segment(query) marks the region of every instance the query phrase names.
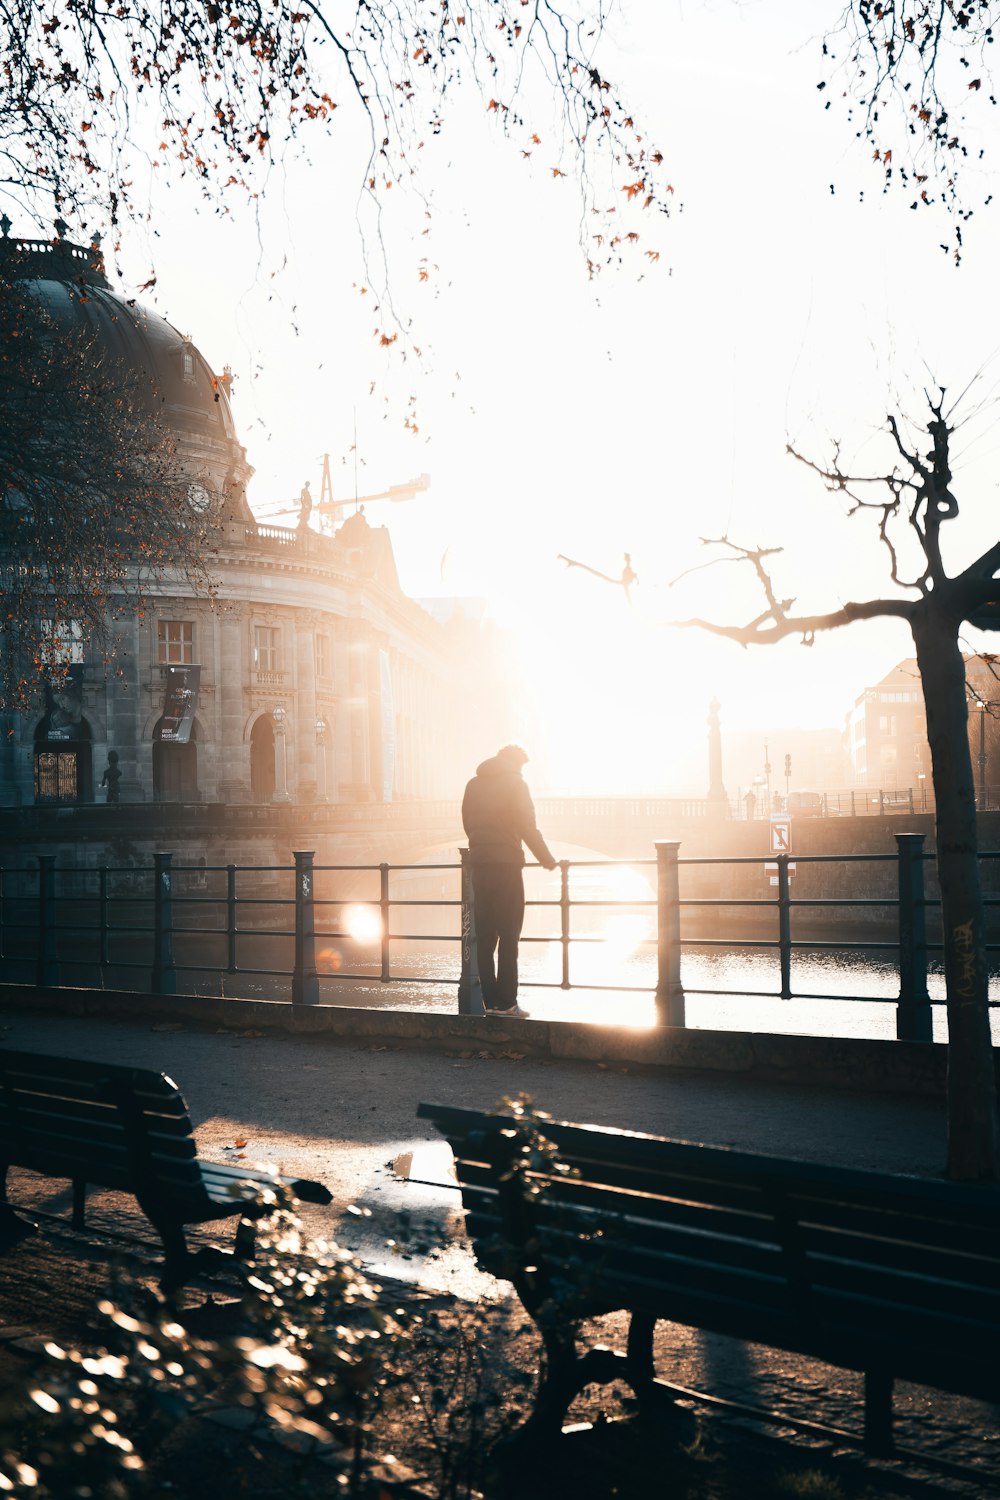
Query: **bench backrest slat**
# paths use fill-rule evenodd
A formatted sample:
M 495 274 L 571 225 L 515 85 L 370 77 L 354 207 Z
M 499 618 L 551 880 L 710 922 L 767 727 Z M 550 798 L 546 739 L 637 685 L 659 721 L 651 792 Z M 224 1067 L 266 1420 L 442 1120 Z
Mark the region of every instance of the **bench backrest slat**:
M 0 1162 L 111 1188 L 133 1187 L 139 1160 L 150 1192 L 155 1192 L 157 1178 L 169 1169 L 173 1182 L 196 1188 L 200 1180 L 194 1136 L 187 1107 L 175 1083 L 165 1075 L 144 1069 L 0 1049 Z
M 534 1192 L 525 1196 L 509 1173 L 516 1121 L 446 1106 L 420 1105 L 420 1116 L 433 1119 L 452 1144 L 470 1232 L 485 1268 L 510 1276 L 527 1229 L 540 1270 L 522 1284 L 531 1298 L 575 1286 L 577 1299 L 596 1312 L 626 1307 L 863 1369 L 891 1354 L 898 1377 L 936 1384 L 934 1369 L 947 1372 L 947 1388 L 992 1399 L 1000 1398 L 1000 1190 L 766 1157 L 563 1122 L 538 1121 L 569 1173 L 548 1169 L 536 1154 L 527 1177 Z

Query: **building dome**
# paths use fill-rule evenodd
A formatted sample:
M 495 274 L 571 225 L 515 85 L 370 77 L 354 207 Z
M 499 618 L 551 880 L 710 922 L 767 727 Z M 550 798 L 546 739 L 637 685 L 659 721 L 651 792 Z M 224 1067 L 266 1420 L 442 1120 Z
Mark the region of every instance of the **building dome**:
M 24 283 L 30 295 L 44 308 L 60 330 L 96 335 L 99 347 L 147 388 L 172 430 L 181 440 L 234 443 L 237 437 L 229 399 L 230 375 L 216 376 L 194 344 L 163 317 L 110 288 L 99 246 L 84 249 L 60 238 L 52 241 L 4 238 L 0 239 L 0 275 Z

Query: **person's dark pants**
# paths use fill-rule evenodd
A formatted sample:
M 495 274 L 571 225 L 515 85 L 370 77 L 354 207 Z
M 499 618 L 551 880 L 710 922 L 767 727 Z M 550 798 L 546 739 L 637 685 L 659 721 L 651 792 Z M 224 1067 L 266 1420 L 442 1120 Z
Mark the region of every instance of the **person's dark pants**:
M 516 1005 L 518 985 L 518 945 L 523 922 L 525 902 L 522 870 L 519 865 L 494 863 L 472 868 L 478 966 L 484 1006 L 487 1011 L 509 1010 Z

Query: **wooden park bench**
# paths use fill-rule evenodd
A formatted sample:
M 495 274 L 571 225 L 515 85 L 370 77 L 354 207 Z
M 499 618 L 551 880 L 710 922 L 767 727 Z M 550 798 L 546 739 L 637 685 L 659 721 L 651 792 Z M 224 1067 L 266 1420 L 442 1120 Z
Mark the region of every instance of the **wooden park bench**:
M 864 1441 L 870 1452 L 892 1451 L 892 1387 L 896 1378 L 987 1401 L 1000 1402 L 1000 1188 L 813 1164 L 599 1127 L 537 1119 L 534 1134 L 523 1118 L 421 1103 L 419 1117 L 432 1121 L 452 1145 L 471 1238 L 483 1269 L 511 1281 L 543 1336 L 546 1354 L 542 1382 L 525 1435 L 557 1433 L 573 1396 L 590 1382 L 625 1379 L 643 1408 L 674 1389 L 654 1377 L 654 1325 L 659 1318 L 800 1354 L 865 1374 Z M 631 1313 L 626 1352 L 577 1349 L 580 1319 L 619 1310 Z
M 285 1178 L 240 1164 L 222 1165 L 199 1159 L 188 1109 L 176 1084 L 165 1074 L 139 1068 L 0 1049 L 0 1170 L 3 1192 L 0 1208 L 0 1248 L 6 1248 L 34 1232 L 38 1226 L 14 1213 L 7 1200 L 7 1173 L 12 1166 L 73 1183 L 72 1226 L 85 1228 L 85 1200 L 89 1186 L 131 1193 L 161 1238 L 164 1250 L 163 1291 L 174 1291 L 192 1278 L 253 1257 L 253 1222 L 271 1210 L 266 1191 L 281 1187 L 302 1201 L 329 1204 L 331 1192 L 320 1183 Z M 207 1247 L 193 1254 L 187 1249 L 185 1226 L 233 1217 L 239 1218 L 233 1253 Z

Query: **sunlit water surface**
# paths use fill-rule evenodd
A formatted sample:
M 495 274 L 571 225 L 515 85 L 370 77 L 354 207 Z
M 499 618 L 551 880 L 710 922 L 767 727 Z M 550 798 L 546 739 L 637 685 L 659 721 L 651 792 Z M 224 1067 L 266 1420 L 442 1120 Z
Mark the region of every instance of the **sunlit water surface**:
M 562 944 L 551 936 L 559 931 L 558 877 L 528 871 L 529 904 L 520 954 L 520 1002 L 536 1019 L 585 1021 L 639 1027 L 655 1024 L 655 895 L 645 870 L 607 866 L 573 868 L 569 989 L 562 989 Z M 899 982 L 895 948 L 793 949 L 791 978 L 795 999 L 779 1000 L 780 970 L 778 950 L 749 947 L 701 948 L 693 945 L 684 949 L 681 971 L 687 1025 L 696 1028 L 894 1039 Z M 324 997 L 343 1003 L 454 1011 L 459 965 L 456 913 L 437 910 L 439 941 L 392 941 L 391 950 L 392 985 L 366 982 L 378 977 L 377 910 L 370 906 L 358 908 L 357 941 L 322 950 L 339 983 L 323 985 Z M 391 924 L 394 931 L 430 931 L 413 906 Z M 947 1040 L 944 1005 L 933 1005 L 934 1038 Z M 943 974 L 932 972 L 927 983 L 932 1000 L 944 1001 Z M 1000 1001 L 1000 973 L 991 980 L 991 998 Z M 993 1039 L 1000 1042 L 1000 1011 L 993 1011 Z M 418 899 L 421 887 L 417 882 L 405 895 Z M 357 983 L 343 983 L 350 974 L 359 976 Z

